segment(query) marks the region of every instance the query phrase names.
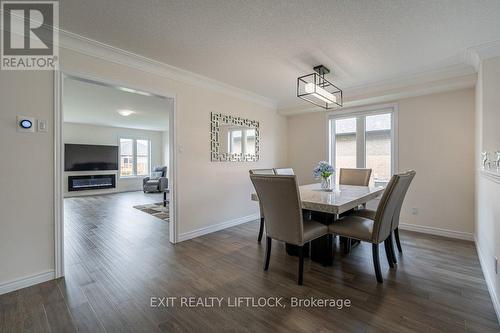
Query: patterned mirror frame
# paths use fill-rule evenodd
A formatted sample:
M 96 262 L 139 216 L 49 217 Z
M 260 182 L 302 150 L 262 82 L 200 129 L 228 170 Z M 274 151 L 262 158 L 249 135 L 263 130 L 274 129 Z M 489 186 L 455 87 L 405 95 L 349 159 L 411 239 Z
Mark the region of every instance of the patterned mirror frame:
M 260 141 L 259 122 L 237 117 L 211 112 L 211 161 L 218 162 L 254 162 L 259 160 Z M 255 154 L 243 154 L 221 153 L 220 148 L 220 125 L 229 125 L 242 126 L 255 129 Z

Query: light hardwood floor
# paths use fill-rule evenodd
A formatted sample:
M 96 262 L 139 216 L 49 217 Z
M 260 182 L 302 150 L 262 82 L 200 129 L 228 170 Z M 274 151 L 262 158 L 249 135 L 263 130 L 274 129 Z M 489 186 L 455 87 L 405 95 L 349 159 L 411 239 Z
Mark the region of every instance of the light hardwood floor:
M 370 245 L 363 244 L 355 248 L 345 257 L 337 251 L 333 267 L 326 267 L 306 260 L 303 287 L 296 284 L 297 258 L 285 255 L 284 245 L 274 242 L 269 272 L 262 271 L 265 245 L 257 243 L 258 221 L 228 229 L 175 245 L 168 242 L 168 223 L 132 208 L 138 204 L 161 201 L 161 195 L 146 196 L 140 192 L 67 199 L 65 203 L 66 277 L 0 296 L 0 332 L 222 332 L 227 331 L 272 332 L 278 331 L 297 332 L 333 331 L 338 332 L 494 332 L 499 328 L 473 243 L 401 231 L 404 255 L 398 255 L 397 269 L 389 269 L 381 245 L 381 258 L 384 284 L 377 284 L 373 270 Z M 248 296 L 278 296 L 288 300 L 292 297 L 349 298 L 353 306 L 341 310 L 318 308 L 231 308 L 226 306 L 221 308 L 150 308 L 150 296 L 217 296 L 221 297 Z

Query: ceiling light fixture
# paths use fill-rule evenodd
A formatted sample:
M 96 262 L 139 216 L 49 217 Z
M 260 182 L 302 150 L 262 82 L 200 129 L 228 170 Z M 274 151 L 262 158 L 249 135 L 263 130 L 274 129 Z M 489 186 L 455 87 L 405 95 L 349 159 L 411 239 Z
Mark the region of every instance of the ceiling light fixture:
M 121 116 L 125 116 L 125 117 L 129 116 L 134 113 L 135 113 L 135 111 L 126 109 L 121 109 L 117 111 Z
M 330 109 L 336 106 L 342 107 L 343 103 L 343 95 L 342 90 L 334 85 L 325 78 L 326 74 L 330 73 L 329 69 L 322 65 L 314 67 L 314 73 L 302 76 L 297 79 L 297 97 L 298 97 L 324 109 Z

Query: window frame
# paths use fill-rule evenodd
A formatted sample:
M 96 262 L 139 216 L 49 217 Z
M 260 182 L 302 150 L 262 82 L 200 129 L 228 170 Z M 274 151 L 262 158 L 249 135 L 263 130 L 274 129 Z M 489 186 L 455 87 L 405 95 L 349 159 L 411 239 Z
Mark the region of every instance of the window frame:
M 366 130 L 366 117 L 375 115 L 391 113 L 391 176 L 399 172 L 398 139 L 398 104 L 382 104 L 360 107 L 345 109 L 338 111 L 328 112 L 327 119 L 327 155 L 329 163 L 335 166 L 336 146 L 334 121 L 339 119 L 356 118 L 356 168 L 364 168 L 366 165 L 366 142 L 365 138 Z
M 151 175 L 151 144 L 152 144 L 151 139 L 138 137 L 137 138 L 125 137 L 118 137 L 119 155 L 119 167 L 118 174 L 119 178 L 129 179 L 132 178 L 142 178 L 147 177 Z M 122 163 L 121 144 L 121 140 L 132 140 L 132 158 L 133 160 L 132 167 L 133 175 L 122 175 L 121 172 Z M 148 141 L 148 170 L 147 174 L 143 175 L 137 175 L 137 158 L 138 157 L 137 150 L 137 141 Z

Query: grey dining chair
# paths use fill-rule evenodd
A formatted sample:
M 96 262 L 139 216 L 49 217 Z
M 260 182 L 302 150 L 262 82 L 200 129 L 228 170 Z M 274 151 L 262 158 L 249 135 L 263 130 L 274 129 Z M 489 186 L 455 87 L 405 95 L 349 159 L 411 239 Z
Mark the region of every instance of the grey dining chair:
M 372 244 L 372 252 L 373 260 L 377 281 L 382 284 L 383 281 L 380 265 L 379 254 L 379 244 L 384 242 L 388 262 L 391 268 L 394 267 L 391 251 L 389 247 L 389 238 L 391 231 L 393 218 L 398 208 L 401 196 L 404 194 L 406 184 L 411 175 L 406 173 L 395 175 L 392 177 L 379 203 L 374 219 L 371 219 L 360 216 L 350 215 L 343 218 L 337 222 L 329 225 L 329 232 L 342 236 L 368 242 Z
M 398 262 L 394 253 L 392 238 L 393 233 L 399 253 L 402 253 L 402 248 L 399 235 L 399 227 L 400 215 L 403 203 L 408 190 L 410 186 L 412 181 L 416 174 L 416 172 L 412 170 L 403 173 L 406 177 L 402 180 L 404 183 L 404 189 L 401 196 L 398 198 L 399 200 L 397 208 L 393 217 L 391 229 L 391 235 L 389 236 L 393 262 L 396 263 Z M 368 209 L 362 209 L 353 212 L 352 215 L 360 216 L 374 220 L 376 215 L 376 211 Z
M 303 285 L 304 245 L 308 242 L 328 234 L 328 227 L 322 223 L 312 220 L 307 220 L 303 218 L 300 195 L 296 175 L 255 175 L 249 175 L 254 186 L 264 211 L 266 231 L 266 255 L 265 259 L 264 270 L 268 270 L 273 239 L 298 246 L 299 260 L 298 285 Z
M 294 170 L 292 168 L 286 167 L 288 168 L 274 168 L 274 171 L 276 175 L 294 175 Z
M 250 175 L 273 175 L 275 174 L 274 169 L 270 168 L 268 169 L 257 169 L 249 170 Z M 264 215 L 261 203 L 259 200 L 260 216 L 260 224 L 258 238 L 258 242 L 261 242 L 263 234 L 264 224 Z
M 340 168 L 339 177 L 339 184 L 342 185 L 368 186 L 371 177 L 372 169 L 358 168 Z

